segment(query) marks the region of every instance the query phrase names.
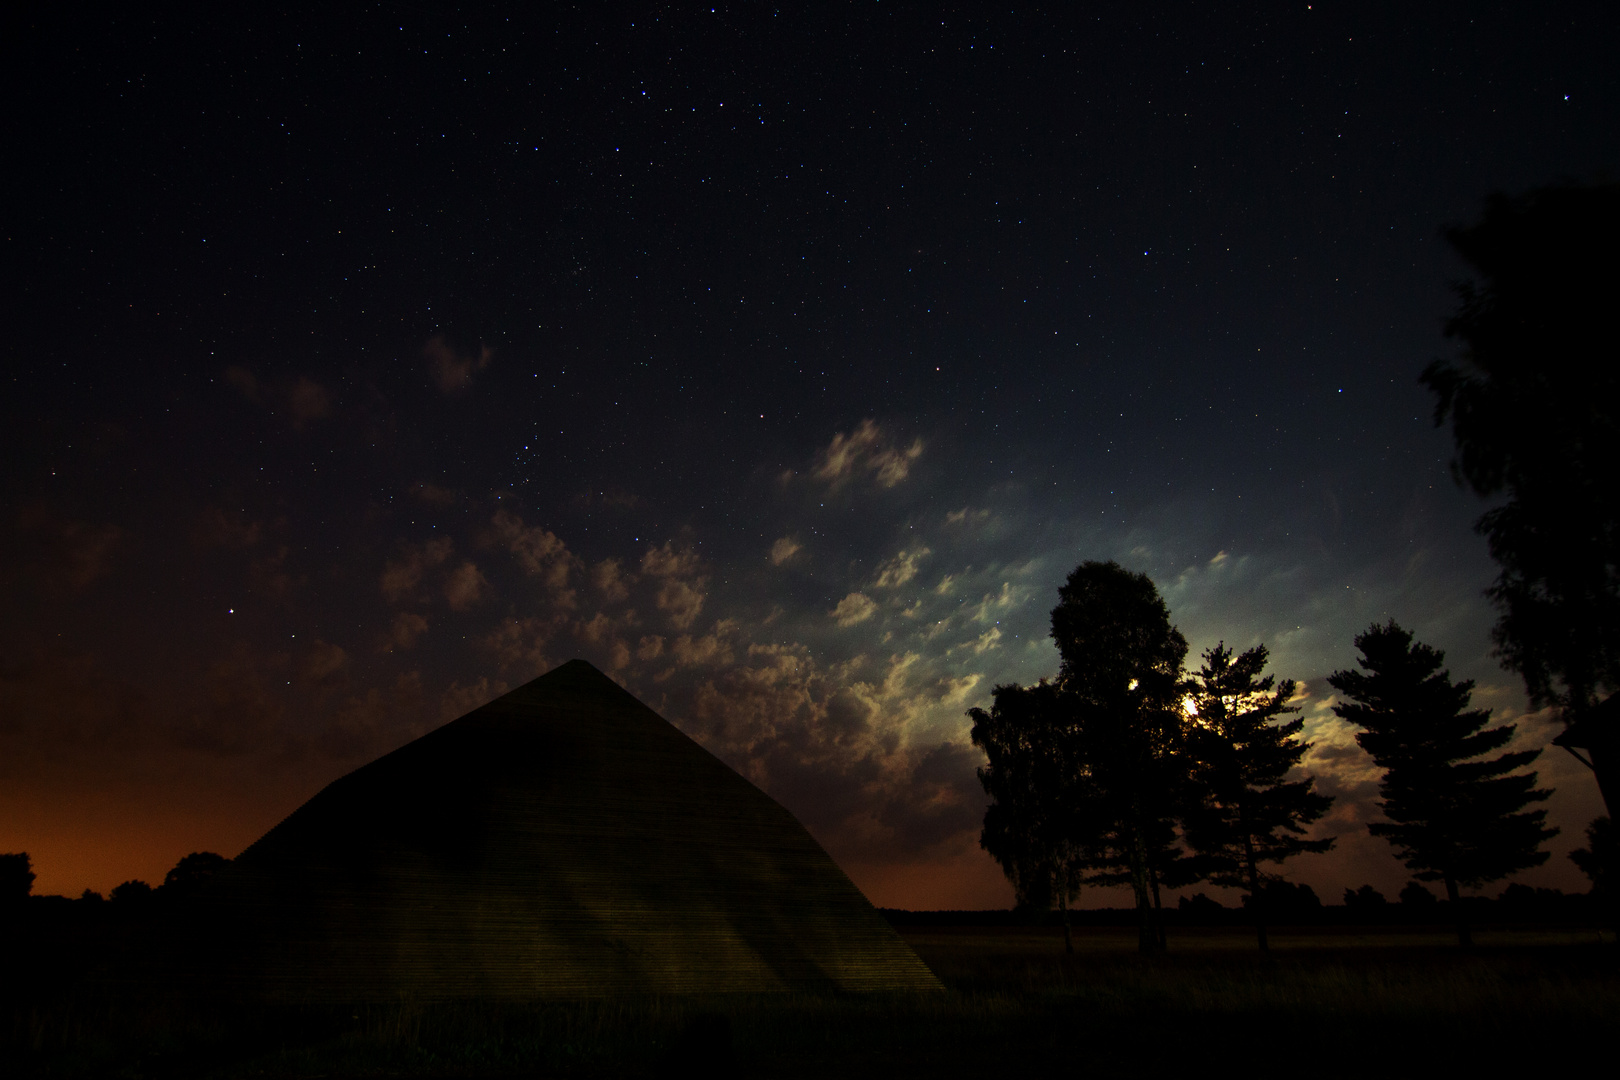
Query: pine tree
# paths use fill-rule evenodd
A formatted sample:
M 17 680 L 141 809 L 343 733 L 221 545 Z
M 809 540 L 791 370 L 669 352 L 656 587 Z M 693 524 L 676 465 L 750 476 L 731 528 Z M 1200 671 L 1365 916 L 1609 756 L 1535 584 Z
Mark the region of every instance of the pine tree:
M 1184 817 L 1188 842 L 1200 858 L 1210 883 L 1246 889 L 1248 909 L 1254 914 L 1259 949 L 1268 949 L 1261 863 L 1277 863 L 1303 852 L 1325 852 L 1333 846 L 1334 838 L 1306 839 L 1306 827 L 1323 816 L 1332 800 L 1313 791 L 1314 779 L 1284 780 L 1311 745 L 1297 739 L 1303 723 L 1289 703 L 1296 685 L 1287 679 L 1275 688 L 1273 676 L 1261 676 L 1269 655 L 1262 645 L 1236 656 L 1222 643 L 1203 653 L 1204 666 L 1194 675 L 1186 753 L 1190 762 L 1191 802 Z
M 1386 822 L 1370 824 L 1371 833 L 1386 838 L 1419 880 L 1443 882 L 1457 925 L 1460 945 L 1472 944 L 1458 889 L 1475 888 L 1544 862 L 1548 856 L 1540 845 L 1558 831 L 1545 827 L 1545 809 L 1527 810 L 1528 805 L 1546 800 L 1551 792 L 1535 788 L 1536 773 L 1516 772 L 1539 756 L 1539 749 L 1486 756 L 1511 741 L 1514 725 L 1486 728 L 1489 710 L 1469 710 L 1473 681 L 1454 683 L 1442 666 L 1445 654 L 1419 642 L 1393 621 L 1373 626 L 1354 639 L 1362 671 L 1336 671 L 1327 681 L 1347 699 L 1333 710 L 1358 729 L 1357 742 L 1385 772 L 1380 789 Z

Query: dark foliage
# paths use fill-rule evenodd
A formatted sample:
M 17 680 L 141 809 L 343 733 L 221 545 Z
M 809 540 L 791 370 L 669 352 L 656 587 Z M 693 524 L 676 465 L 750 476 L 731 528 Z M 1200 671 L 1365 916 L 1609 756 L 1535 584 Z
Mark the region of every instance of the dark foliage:
M 1620 860 L 1620 851 L 1617 847 L 1615 835 L 1610 817 L 1600 816 L 1592 821 L 1586 828 L 1587 845 L 1570 853 L 1570 858 L 1591 882 L 1593 892 L 1612 901 L 1614 897 L 1615 872 Z
M 1402 905 L 1418 908 L 1430 907 L 1437 904 L 1438 900 L 1431 891 L 1416 880 L 1407 883 L 1402 889 L 1399 895 L 1399 900 Z
M 1182 785 L 1180 778 L 1182 665 L 1188 647 L 1149 577 L 1127 571 L 1114 562 L 1087 561 L 1074 570 L 1059 591 L 1060 602 L 1051 614 L 1052 636 L 1062 657 L 1057 686 L 1083 737 L 1096 789 L 1105 804 L 1142 918 L 1140 946 L 1147 953 L 1162 950 L 1164 940 L 1156 919 L 1158 887 L 1182 876 L 1174 848 L 1173 822 Z
M 1486 513 L 1477 524 L 1502 572 L 1488 591 L 1500 615 L 1493 634 L 1503 662 L 1521 674 L 1533 701 L 1579 711 L 1620 687 L 1620 473 L 1613 465 L 1620 436 L 1620 367 L 1611 311 L 1620 288 L 1620 185 L 1542 189 L 1520 198 L 1492 197 L 1479 223 L 1446 233 L 1454 248 L 1475 269 L 1479 280 L 1459 286 L 1461 306 L 1446 328 L 1463 346 L 1457 362 L 1434 361 L 1422 375 L 1437 397 L 1436 423 L 1451 422 L 1458 452 L 1452 466 L 1458 481 L 1485 497 L 1508 496 L 1505 502 Z
M 213 852 L 195 852 L 185 856 L 167 873 L 162 887 L 166 893 L 177 895 L 194 893 L 227 866 L 231 861 Z
M 1346 888 L 1343 897 L 1343 902 L 1346 907 L 1360 910 L 1381 909 L 1388 905 L 1388 900 L 1382 893 L 1369 884 L 1356 889 Z
M 29 896 L 35 878 L 30 857 L 26 852 L 0 854 L 0 904 L 18 902 Z
M 1355 639 L 1362 671 L 1337 671 L 1327 681 L 1347 699 L 1333 708 L 1341 718 L 1361 729 L 1356 740 L 1386 772 L 1380 784 L 1381 808 L 1389 821 L 1369 825 L 1372 834 L 1385 837 L 1420 880 L 1443 882 L 1458 918 L 1459 941 L 1470 943 L 1459 900 L 1458 887 L 1477 887 L 1547 860 L 1541 844 L 1558 830 L 1545 827 L 1545 809 L 1527 810 L 1529 804 L 1547 800 L 1549 791 L 1534 788 L 1535 773 L 1515 772 L 1536 759 L 1540 751 L 1517 751 L 1485 757 L 1511 741 L 1513 725 L 1486 729 L 1489 711 L 1468 709 L 1473 682 L 1453 683 L 1442 666 L 1444 654 L 1413 640 L 1413 635 L 1392 622 L 1373 626 Z
M 151 886 L 142 880 L 130 880 L 122 883 L 112 889 L 108 899 L 115 904 L 131 908 L 145 905 L 150 901 L 153 894 Z
M 1043 910 L 1056 904 L 1065 914 L 1076 897 L 1087 869 L 1102 863 L 1109 840 L 1109 822 L 1080 731 L 1054 687 L 1044 682 L 1027 688 L 1011 685 L 995 687 L 991 710 L 971 709 L 973 743 L 985 751 L 989 763 L 978 770 L 979 779 L 992 801 L 986 812 L 979 843 L 1002 867 L 1014 889 L 1019 907 Z
M 1323 905 L 1312 887 L 1305 884 L 1297 884 L 1274 878 L 1265 882 L 1257 898 L 1246 893 L 1241 900 L 1245 909 L 1252 909 L 1258 904 L 1268 913 L 1295 920 L 1302 915 L 1310 916 L 1321 912 Z
M 1184 810 L 1186 837 L 1210 883 L 1246 889 L 1249 896 L 1261 894 L 1263 863 L 1277 863 L 1303 852 L 1325 852 L 1333 846 L 1333 838 L 1306 839 L 1305 827 L 1322 817 L 1332 800 L 1313 791 L 1313 779 L 1285 780 L 1310 745 L 1297 739 L 1303 723 L 1289 703 L 1296 685 L 1288 679 L 1274 689 L 1274 677 L 1261 675 L 1269 655 L 1262 645 L 1236 656 L 1222 643 L 1204 653 L 1204 666 L 1194 675 L 1191 691 L 1193 710 L 1185 741 L 1190 796 Z M 1268 948 L 1263 904 L 1251 904 L 1260 949 Z

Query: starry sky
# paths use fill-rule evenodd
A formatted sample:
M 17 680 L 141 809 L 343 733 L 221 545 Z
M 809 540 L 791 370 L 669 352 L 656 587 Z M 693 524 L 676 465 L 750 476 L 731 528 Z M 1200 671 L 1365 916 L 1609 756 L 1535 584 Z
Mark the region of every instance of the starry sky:
M 1395 893 L 1407 878 L 1383 841 L 1369 838 L 1377 774 L 1332 713 L 1328 673 L 1354 664 L 1353 635 L 1391 616 L 1437 648 L 1526 746 L 1556 732 L 1490 656 L 1489 555 L 1470 527 L 1485 506 L 1455 486 L 1420 370 L 1456 348 L 1441 333 L 1466 270 L 1440 231 L 1477 218 L 1489 193 L 1615 175 L 1618 17 L 1604 4 L 910 6 L 869 2 L 789 6 L 543 5 L 519 14 L 437 5 L 327 5 L 248 16 L 212 9 L 14 22 L 7 32 L 6 355 L 0 401 L 0 850 L 31 853 L 42 893 L 156 880 L 190 850 L 235 854 L 330 780 L 576 655 L 601 668 L 795 812 L 875 903 L 912 908 L 1005 907 L 1012 892 L 976 841 L 984 805 L 965 713 L 997 685 L 1056 673 L 1047 617 L 1066 573 L 1084 559 L 1112 559 L 1153 577 L 1192 647 L 1267 645 L 1277 677 L 1300 680 L 1311 771 L 1338 802 L 1317 830 L 1340 845 L 1287 866 L 1327 900 L 1365 882 Z M 1529 884 L 1585 889 L 1565 855 L 1601 806 L 1589 773 L 1556 748 L 1538 762 L 1561 834 Z

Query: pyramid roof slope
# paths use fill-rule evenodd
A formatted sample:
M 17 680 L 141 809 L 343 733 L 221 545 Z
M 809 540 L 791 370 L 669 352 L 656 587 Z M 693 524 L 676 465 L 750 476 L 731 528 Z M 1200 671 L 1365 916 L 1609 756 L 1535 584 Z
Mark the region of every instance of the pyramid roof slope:
M 424 997 L 575 997 L 622 993 L 938 989 L 939 983 L 791 813 L 586 662 L 574 660 L 332 783 L 240 855 L 224 885 L 244 908 L 237 920 L 255 982 L 276 996 L 365 998 Z

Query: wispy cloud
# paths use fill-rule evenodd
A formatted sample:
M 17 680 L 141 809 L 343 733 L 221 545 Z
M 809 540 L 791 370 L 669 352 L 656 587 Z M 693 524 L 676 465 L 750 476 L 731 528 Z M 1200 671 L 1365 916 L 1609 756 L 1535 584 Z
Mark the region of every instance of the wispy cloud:
M 870 474 L 879 487 L 892 489 L 907 478 L 913 465 L 923 452 L 924 445 L 920 437 L 904 448 L 897 447 L 886 432 L 873 420 L 865 419 L 849 434 L 837 433 L 818 457 L 812 476 L 836 487 L 861 474 Z
M 433 335 L 424 346 L 424 353 L 437 384 L 444 393 L 451 393 L 463 389 L 471 383 L 474 374 L 487 368 L 493 356 L 493 351 L 488 345 L 481 345 L 476 354 L 458 352 L 443 335 Z
M 877 611 L 877 604 L 867 596 L 859 592 L 851 592 L 843 598 L 833 610 L 828 613 L 840 627 L 851 627 L 868 619 Z

